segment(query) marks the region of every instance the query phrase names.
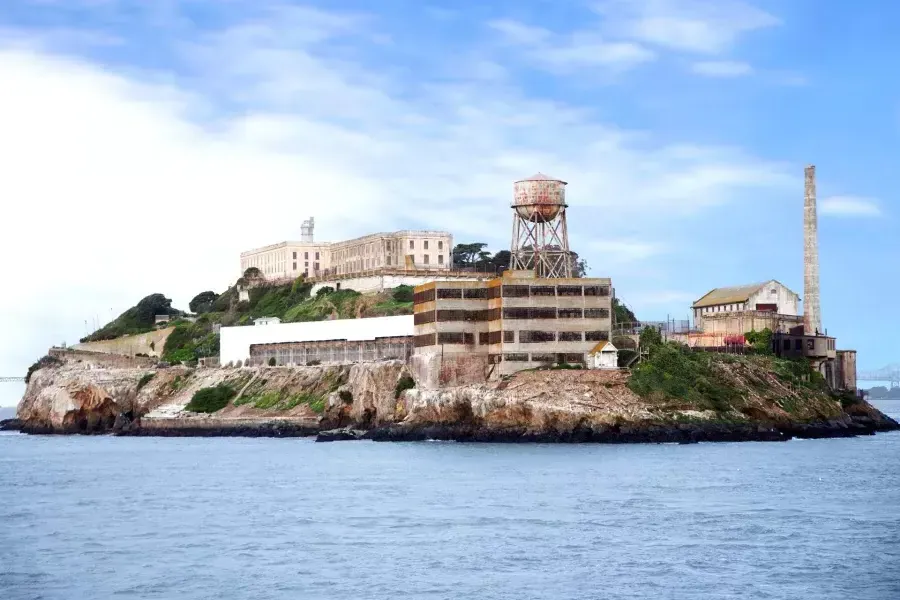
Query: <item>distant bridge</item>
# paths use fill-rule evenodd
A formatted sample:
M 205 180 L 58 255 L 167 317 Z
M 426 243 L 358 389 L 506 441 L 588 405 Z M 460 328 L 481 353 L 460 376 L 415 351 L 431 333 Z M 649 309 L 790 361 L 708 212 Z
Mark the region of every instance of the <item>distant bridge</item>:
M 24 378 L 22 377 L 0 377 L 0 383 L 24 383 Z
M 889 382 L 891 388 L 900 386 L 900 366 L 895 365 L 873 371 L 859 372 L 856 378 L 860 381 L 864 381 Z

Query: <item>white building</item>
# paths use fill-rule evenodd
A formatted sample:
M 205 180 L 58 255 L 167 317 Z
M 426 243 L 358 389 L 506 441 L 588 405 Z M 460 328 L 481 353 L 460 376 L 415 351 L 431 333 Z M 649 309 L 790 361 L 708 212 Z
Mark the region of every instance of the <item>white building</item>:
M 316 279 L 343 278 L 355 274 L 374 274 L 385 271 L 412 270 L 424 270 L 436 272 L 450 270 L 452 262 L 452 234 L 441 231 L 421 231 L 405 230 L 389 233 L 377 233 L 350 240 L 337 242 L 313 242 L 311 230 L 306 241 L 287 241 L 242 252 L 240 257 L 241 273 L 251 267 L 256 267 L 268 280 L 294 279 L 302 275 Z
M 221 327 L 220 332 L 220 363 L 224 365 L 250 359 L 258 363 L 266 363 L 272 358 L 276 358 L 276 364 L 307 364 L 314 360 L 321 363 L 336 362 L 355 362 L 388 358 L 406 358 L 402 355 L 411 350 L 414 327 L 414 315 L 394 316 L 357 319 L 345 319 L 309 322 L 272 324 L 265 326 Z
M 776 280 L 766 282 L 740 286 L 717 288 L 712 290 L 694 303 L 693 308 L 695 322 L 700 324 L 704 316 L 724 313 L 757 312 L 768 312 L 788 316 L 798 316 L 800 312 L 799 308 L 800 296 Z
M 602 341 L 595 346 L 588 354 L 588 367 L 594 369 L 618 369 L 618 350 L 610 341 Z

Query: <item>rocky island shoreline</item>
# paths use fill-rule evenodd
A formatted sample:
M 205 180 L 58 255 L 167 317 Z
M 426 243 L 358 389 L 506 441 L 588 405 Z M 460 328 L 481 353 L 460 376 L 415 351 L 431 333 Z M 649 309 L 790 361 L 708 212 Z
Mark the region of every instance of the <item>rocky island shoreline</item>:
M 129 436 L 170 436 L 312 437 L 320 441 L 366 440 L 383 441 L 451 440 L 460 442 L 619 443 L 686 443 L 728 441 L 782 441 L 794 438 L 850 437 L 900 429 L 898 423 L 855 395 L 836 396 L 768 357 L 706 356 L 701 364 L 675 348 L 661 350 L 688 362 L 675 365 L 684 378 L 703 381 L 693 388 L 669 387 L 673 377 L 651 371 L 544 370 L 528 371 L 491 383 L 436 389 L 419 389 L 402 360 L 330 366 L 213 368 L 158 367 L 151 360 L 77 351 L 58 351 L 31 375 L 26 392 L 18 408 L 16 421 L 5 425 L 30 434 L 107 434 Z M 705 374 L 691 373 L 690 369 L 706 368 Z

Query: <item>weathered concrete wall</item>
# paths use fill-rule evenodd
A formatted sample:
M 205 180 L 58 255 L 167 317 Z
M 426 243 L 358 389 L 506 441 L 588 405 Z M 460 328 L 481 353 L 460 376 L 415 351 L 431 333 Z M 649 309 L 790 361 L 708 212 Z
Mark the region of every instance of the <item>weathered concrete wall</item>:
M 52 348 L 48 351 L 49 355 L 64 361 L 83 363 L 86 368 L 98 367 L 103 368 L 142 368 L 154 365 L 156 361 L 151 358 L 121 355 L 66 348 Z
M 440 353 L 424 353 L 413 355 L 410 359 L 410 367 L 418 387 L 425 389 L 437 389 L 443 387 L 448 387 L 485 383 L 492 372 L 488 354 L 446 354 L 442 357 Z
M 170 327 L 143 334 L 126 336 L 116 339 L 82 343 L 72 347 L 77 350 L 127 356 L 133 356 L 137 354 L 145 354 L 149 356 L 158 357 L 162 355 L 166 340 L 175 328 Z

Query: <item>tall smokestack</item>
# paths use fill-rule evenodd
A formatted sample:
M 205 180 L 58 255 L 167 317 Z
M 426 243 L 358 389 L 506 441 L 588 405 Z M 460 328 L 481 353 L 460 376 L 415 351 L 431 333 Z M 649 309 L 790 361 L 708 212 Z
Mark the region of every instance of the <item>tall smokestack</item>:
M 807 335 L 817 334 L 822 328 L 821 322 L 817 223 L 815 165 L 808 165 L 805 169 L 804 229 L 804 328 Z

